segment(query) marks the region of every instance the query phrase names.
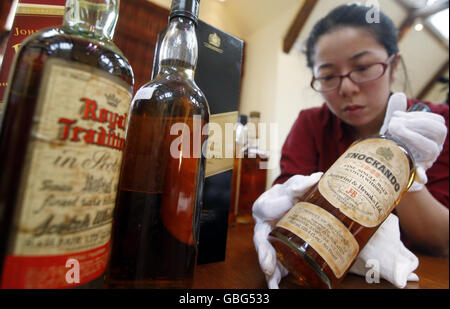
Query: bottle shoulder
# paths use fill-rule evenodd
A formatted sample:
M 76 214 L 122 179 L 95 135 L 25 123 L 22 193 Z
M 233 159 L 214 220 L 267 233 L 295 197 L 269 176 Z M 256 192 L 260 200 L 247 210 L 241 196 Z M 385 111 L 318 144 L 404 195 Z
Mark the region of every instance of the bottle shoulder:
M 377 146 L 379 144 L 380 146 L 387 145 L 386 142 L 389 143 L 394 144 L 404 153 L 408 160 L 411 170 L 415 165 L 415 163 L 413 154 L 409 148 L 403 143 L 397 139 L 389 135 L 374 135 L 376 136 L 367 137 L 356 141 L 349 147 L 351 148 L 356 145 L 363 143 L 369 142 L 373 141 Z M 379 151 L 383 152 L 383 150 L 381 149 L 377 151 Z
M 43 56 L 47 59 L 54 58 L 59 58 L 67 61 L 71 61 L 84 64 L 95 67 L 99 69 L 120 77 L 127 82 L 130 86 L 134 86 L 134 73 L 128 60 L 117 47 L 113 42 L 105 42 L 92 40 L 62 27 L 44 28 L 25 39 L 19 51 L 19 56 L 26 54 L 27 58 L 30 59 L 39 56 Z
M 209 114 L 209 106 L 206 98 L 204 94 L 194 81 L 181 74 L 159 74 L 154 79 L 143 86 L 138 90 L 132 102 L 139 102 L 139 105 L 147 105 L 151 104 L 162 105 L 184 105 L 195 113 L 199 112 Z

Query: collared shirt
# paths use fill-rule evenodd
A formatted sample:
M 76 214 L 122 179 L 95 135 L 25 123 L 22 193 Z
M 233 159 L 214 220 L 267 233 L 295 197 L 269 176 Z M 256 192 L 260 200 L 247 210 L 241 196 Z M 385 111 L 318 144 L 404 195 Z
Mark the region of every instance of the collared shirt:
M 324 103 L 321 107 L 313 108 L 302 111 L 293 126 L 286 140 L 282 150 L 282 154 L 280 162 L 281 173 L 274 183 L 275 184 L 283 183 L 291 177 L 295 175 L 309 175 L 316 172 L 326 172 L 331 166 L 349 147 L 354 141 L 351 127 L 343 122 L 332 113 Z M 449 206 L 449 140 L 447 135 L 443 150 L 437 160 L 431 168 L 427 170 L 428 182 L 426 186 L 432 195 L 440 202 L 448 208 Z M 448 132 L 449 126 L 449 109 L 448 105 L 442 104 L 434 104 L 423 102 L 429 106 L 433 112 L 442 115 L 445 119 Z M 408 108 L 420 101 L 415 100 L 408 100 Z

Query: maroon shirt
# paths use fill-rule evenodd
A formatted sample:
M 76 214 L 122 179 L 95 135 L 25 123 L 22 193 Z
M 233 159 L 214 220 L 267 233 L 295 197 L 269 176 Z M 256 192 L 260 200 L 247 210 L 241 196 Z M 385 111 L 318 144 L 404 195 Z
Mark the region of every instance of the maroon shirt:
M 286 140 L 282 150 L 282 156 L 280 161 L 281 173 L 279 177 L 275 180 L 274 184 L 283 183 L 291 177 L 295 175 L 309 175 L 316 172 L 326 172 L 331 166 L 348 148 L 354 141 L 351 127 L 344 123 L 331 112 L 325 104 L 321 107 L 308 109 L 301 112 L 298 118 L 294 124 Z M 428 180 L 427 187 L 431 194 L 439 201 L 448 208 L 449 206 L 449 140 L 447 135 L 443 150 L 435 163 L 427 172 Z M 442 115 L 445 119 L 447 130 L 449 126 L 449 106 L 443 104 L 437 105 L 424 102 L 431 108 L 432 112 Z M 418 102 L 417 100 L 408 100 L 408 108 Z

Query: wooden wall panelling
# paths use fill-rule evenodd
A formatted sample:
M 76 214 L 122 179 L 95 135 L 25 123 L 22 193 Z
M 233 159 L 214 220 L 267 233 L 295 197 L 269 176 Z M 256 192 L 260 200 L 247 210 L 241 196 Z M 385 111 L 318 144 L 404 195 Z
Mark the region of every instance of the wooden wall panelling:
M 314 8 L 318 2 L 318 0 L 305 0 L 297 15 L 291 25 L 287 33 L 284 38 L 283 45 L 283 51 L 288 54 L 296 41 L 307 20 Z
M 0 3 L 0 32 L 3 32 L 5 29 L 6 21 L 8 17 L 11 7 L 13 0 L 1 0 Z
M 151 3 L 146 0 L 126 0 L 120 2 L 120 12 L 119 19 L 114 40 L 117 45 L 122 51 L 129 61 L 133 69 L 135 76 L 135 84 L 134 91 L 138 90 L 141 86 L 150 80 L 152 69 L 154 53 L 158 33 L 166 27 L 168 23 L 169 10 L 163 8 Z
M 6 50 L 6 47 L 9 36 L 10 31 L 6 29 L 6 22 L 10 12 L 13 1 L 14 0 L 1 0 L 0 3 L 0 58 L 1 58 L 2 58 Z M 0 59 L 0 66 L 1 66 L 2 60 L 2 59 Z M 1 102 L 1 97 L 0 100 Z

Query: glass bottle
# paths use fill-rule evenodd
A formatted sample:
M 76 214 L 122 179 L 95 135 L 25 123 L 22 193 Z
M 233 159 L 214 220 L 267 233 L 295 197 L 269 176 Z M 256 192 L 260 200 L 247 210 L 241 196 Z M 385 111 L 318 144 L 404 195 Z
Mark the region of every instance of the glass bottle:
M 127 60 L 113 43 L 112 39 L 118 16 L 119 0 L 67 0 L 63 26 L 42 30 L 27 38 L 15 57 L 5 98 L 7 104 L 0 134 L 0 239 L 1 287 L 6 288 L 37 288 L 102 287 L 109 247 L 113 213 L 119 177 L 127 115 L 131 99 L 134 80 L 132 70 Z
M 247 124 L 248 140 L 246 147 L 244 147 L 244 154 L 241 160 L 240 176 L 240 180 L 238 198 L 238 209 L 235 222 L 244 224 L 253 223 L 252 210 L 253 205 L 259 196 L 265 192 L 266 188 L 267 174 L 267 169 L 263 166 L 267 164 L 268 158 L 267 153 L 259 147 L 260 143 L 259 139 L 260 137 L 259 131 L 260 116 L 260 112 L 251 112 L 250 114 L 249 123 Z
M 247 115 L 239 115 L 237 125 L 235 130 L 236 134 L 235 139 L 235 154 L 233 166 L 233 170 L 231 187 L 229 211 L 228 224 L 234 224 L 238 211 L 239 194 L 241 178 L 241 173 L 242 159 L 244 156 L 244 152 L 247 146 L 248 134 L 247 125 L 248 119 Z
M 410 151 L 402 144 L 389 136 L 375 136 L 357 141 L 342 155 L 322 177 L 318 184 L 302 197 L 298 197 L 297 203 L 277 224 L 269 236 L 269 240 L 276 250 L 279 261 L 293 274 L 298 285 L 309 288 L 335 288 L 345 277 L 359 253 L 406 193 L 414 181 L 415 175 L 415 164 Z M 430 110 L 425 104 L 414 106 L 411 111 Z
M 169 26 L 160 47 L 158 73 L 156 77 L 140 89 L 135 96 L 131 108 L 117 205 L 114 217 L 113 240 L 111 257 L 107 278 L 107 285 L 112 288 L 188 288 L 192 285 L 197 253 L 201 199 L 205 169 L 205 157 L 202 149 L 206 149 L 209 115 L 209 108 L 205 97 L 194 81 L 198 49 L 195 29 L 197 21 L 199 0 L 174 0 L 172 4 Z

